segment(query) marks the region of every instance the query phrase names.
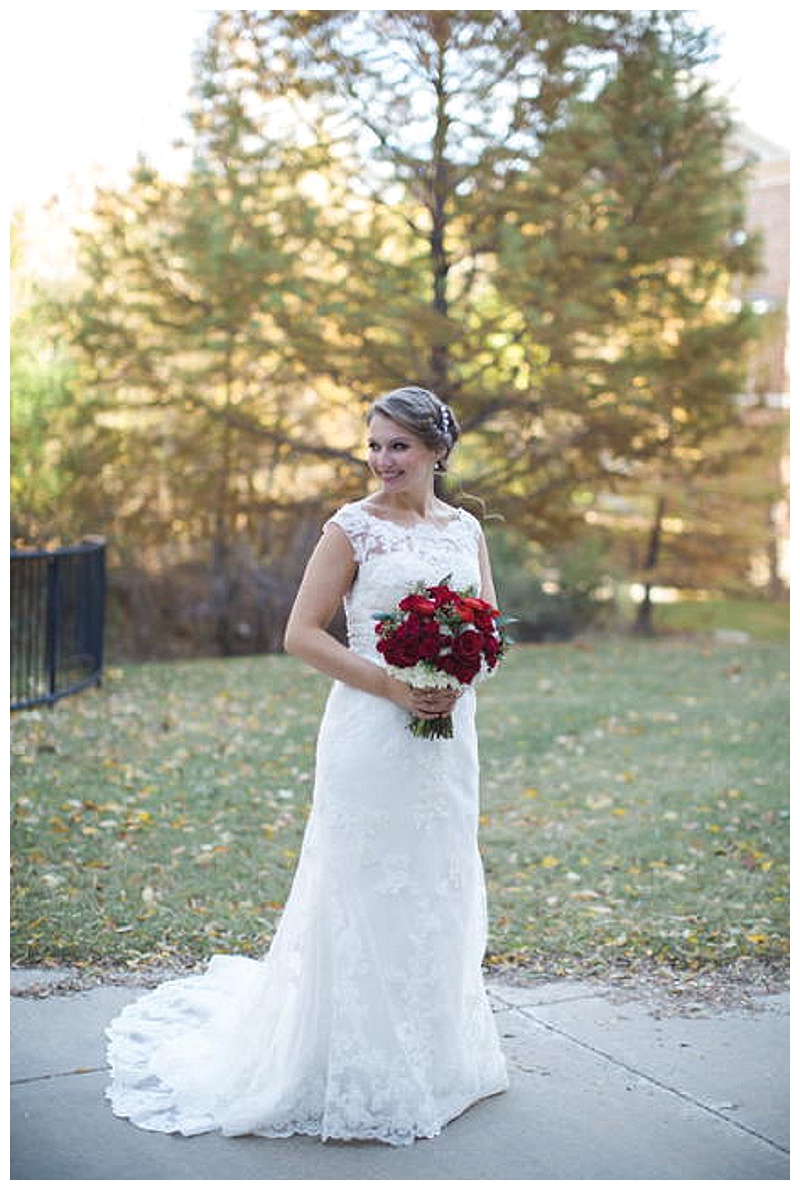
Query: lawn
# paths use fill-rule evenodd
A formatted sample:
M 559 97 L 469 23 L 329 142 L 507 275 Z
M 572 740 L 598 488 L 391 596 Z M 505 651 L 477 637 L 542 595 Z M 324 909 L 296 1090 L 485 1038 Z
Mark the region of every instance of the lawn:
M 547 971 L 658 961 L 680 968 L 719 967 L 750 956 L 780 962 L 788 946 L 788 654 L 784 646 L 722 647 L 700 642 L 626 641 L 586 648 L 562 646 L 514 651 L 498 684 L 483 698 L 484 848 L 492 906 L 491 948 L 500 956 L 514 955 Z
M 536 973 L 597 972 L 656 963 L 685 972 L 751 961 L 783 967 L 788 952 L 788 650 L 784 644 L 758 641 L 735 645 L 675 638 L 513 647 L 500 673 L 481 688 L 479 699 L 483 773 L 481 837 L 491 915 L 487 963 L 516 965 Z M 110 671 L 103 687 L 46 709 L 12 715 L 12 959 L 18 963 L 147 966 L 198 959 L 220 950 L 261 955 L 269 944 L 290 884 L 311 797 L 316 729 L 329 682 L 287 656 L 140 665 Z
M 654 610 L 654 624 L 658 630 L 699 633 L 720 632 L 744 632 L 756 639 L 778 643 L 788 639 L 790 622 L 790 607 L 788 601 L 733 599 L 720 599 L 698 600 L 685 599 L 672 603 L 656 604 Z M 632 623 L 633 612 L 628 616 Z

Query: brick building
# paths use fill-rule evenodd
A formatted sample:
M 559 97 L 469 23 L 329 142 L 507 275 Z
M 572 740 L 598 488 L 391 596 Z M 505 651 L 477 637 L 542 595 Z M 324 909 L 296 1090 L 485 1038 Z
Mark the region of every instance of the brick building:
M 754 356 L 747 394 L 754 402 L 784 409 L 789 404 L 789 329 L 790 265 L 790 163 L 788 150 L 740 125 L 733 140 L 734 160 L 746 159 L 752 163 L 747 216 L 747 230 L 761 233 L 763 266 L 759 275 L 748 282 L 740 297 L 753 304 L 765 319 L 765 338 Z
M 779 458 L 763 461 L 779 475 L 783 494 L 770 509 L 767 547 L 763 567 L 763 584 L 775 598 L 788 592 L 790 577 L 789 541 L 790 535 L 788 426 L 784 423 L 789 410 L 790 370 L 789 340 L 790 278 L 790 163 L 788 150 L 741 126 L 734 140 L 734 160 L 748 159 L 752 165 L 747 214 L 747 230 L 762 236 L 762 270 L 747 283 L 739 297 L 751 303 L 763 318 L 763 336 L 753 353 L 744 401 L 750 423 L 784 424 L 784 447 Z

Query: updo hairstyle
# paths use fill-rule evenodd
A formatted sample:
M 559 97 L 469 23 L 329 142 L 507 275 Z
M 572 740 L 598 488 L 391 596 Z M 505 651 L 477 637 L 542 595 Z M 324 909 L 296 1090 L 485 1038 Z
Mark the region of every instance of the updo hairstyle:
M 450 407 L 432 392 L 416 386 L 404 386 L 384 394 L 374 401 L 367 412 L 366 420 L 368 425 L 376 413 L 381 413 L 417 436 L 428 449 L 441 454 L 435 469 L 440 472 L 446 471 L 448 458 L 460 435 L 460 427 Z

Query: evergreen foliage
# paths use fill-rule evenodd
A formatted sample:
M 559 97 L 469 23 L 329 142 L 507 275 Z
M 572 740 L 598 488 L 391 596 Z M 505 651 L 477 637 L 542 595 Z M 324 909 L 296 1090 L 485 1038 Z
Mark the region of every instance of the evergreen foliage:
M 585 528 L 587 503 L 655 474 L 687 483 L 722 429 L 734 426 L 753 320 L 729 303 L 731 281 L 756 268 L 755 246 L 742 235 L 745 173 L 725 162 L 730 119 L 697 72 L 712 50 L 708 38 L 678 10 L 226 10 L 216 13 L 198 60 L 187 138 L 192 163 L 185 181 L 167 181 L 141 160 L 126 189 L 99 193 L 92 223 L 81 235 L 82 293 L 62 311 L 79 366 L 72 391 L 85 433 L 113 443 L 91 477 L 113 511 L 97 529 L 111 535 L 120 558 L 150 572 L 184 563 L 201 575 L 191 601 L 223 652 L 235 651 L 243 621 L 247 646 L 274 647 L 305 556 L 328 508 L 363 491 L 362 410 L 375 393 L 406 381 L 428 385 L 456 406 L 466 431 L 459 454 L 457 501 L 469 498 L 540 544 L 557 543 Z

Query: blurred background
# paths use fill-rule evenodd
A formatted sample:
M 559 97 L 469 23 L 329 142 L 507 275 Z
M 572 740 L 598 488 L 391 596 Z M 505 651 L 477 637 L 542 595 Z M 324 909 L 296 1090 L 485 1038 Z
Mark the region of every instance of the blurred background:
M 6 25 L 13 115 L 8 182 L 11 210 L 11 538 L 17 548 L 54 548 L 98 537 L 108 541 L 108 655 L 123 660 L 276 652 L 302 568 L 330 511 L 366 492 L 362 414 L 377 393 L 405 382 L 429 386 L 453 404 L 465 428 L 445 496 L 480 516 L 490 539 L 501 597 L 525 641 L 561 640 L 592 632 L 785 629 L 788 599 L 789 35 L 777 4 L 749 11 L 713 5 L 695 10 L 329 10 L 12 8 Z

